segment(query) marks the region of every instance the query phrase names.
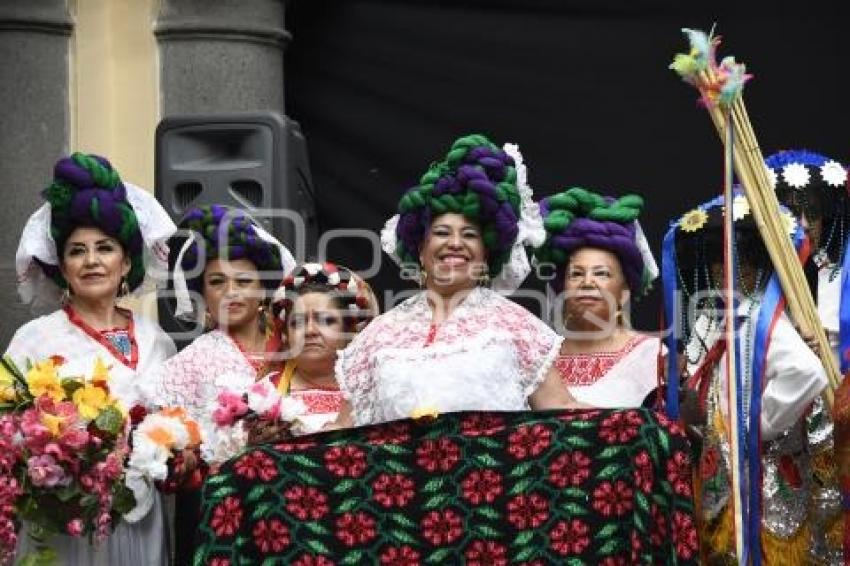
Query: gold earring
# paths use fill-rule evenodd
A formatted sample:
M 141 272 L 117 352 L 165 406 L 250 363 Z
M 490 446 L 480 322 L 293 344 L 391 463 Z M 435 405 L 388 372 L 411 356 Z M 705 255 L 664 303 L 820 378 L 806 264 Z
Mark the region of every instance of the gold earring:
M 428 274 L 427 273 L 424 269 L 420 269 L 419 276 L 419 286 L 420 288 L 424 288 L 426 283 Z
M 65 306 L 69 305 L 71 301 L 70 290 L 66 287 L 62 292 L 60 298 L 60 306 L 64 307 Z
M 215 324 L 211 314 L 209 310 L 207 309 L 204 314 L 204 329 L 210 330 L 214 328 Z
M 123 297 L 129 295 L 130 292 L 129 285 L 125 277 L 122 277 L 122 279 L 121 283 L 119 287 L 119 297 Z

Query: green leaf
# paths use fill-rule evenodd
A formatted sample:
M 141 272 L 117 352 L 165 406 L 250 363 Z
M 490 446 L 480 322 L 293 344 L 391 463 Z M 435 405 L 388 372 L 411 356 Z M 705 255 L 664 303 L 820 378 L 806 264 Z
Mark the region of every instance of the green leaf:
M 435 477 L 430 480 L 422 487 L 420 491 L 424 493 L 430 493 L 438 490 L 442 487 L 445 482 L 445 477 Z
M 618 476 L 620 472 L 624 470 L 623 466 L 620 464 L 607 464 L 596 476 L 596 478 L 606 480 L 611 479 Z
M 566 443 L 575 448 L 587 448 L 593 446 L 590 442 L 579 436 L 568 436 L 565 440 Z
M 192 566 L 201 566 L 203 565 L 208 553 L 207 546 L 209 545 L 202 545 L 197 547 L 194 554 L 193 559 Z
M 351 490 L 355 486 L 357 482 L 352 479 L 345 479 L 337 484 L 332 490 L 334 493 L 341 494 Z
M 611 538 L 599 549 L 598 554 L 601 555 L 605 555 L 612 554 L 620 549 L 622 545 L 623 541 L 619 538 Z
M 606 523 L 605 526 L 598 530 L 594 536 L 596 538 L 608 538 L 618 530 L 618 525 L 615 523 Z
M 509 492 L 510 495 L 515 495 L 523 492 L 527 490 L 535 480 L 532 478 L 526 478 L 521 480 L 514 485 Z
M 45 547 L 29 553 L 20 560 L 19 566 L 53 566 L 57 564 L 59 557 L 57 551 L 49 547 Z
M 497 538 L 501 536 L 500 532 L 488 525 L 479 525 L 472 530 L 479 535 L 486 538 Z
M 665 454 L 669 454 L 670 452 L 669 437 L 666 432 L 662 429 L 658 427 L 658 432 L 659 442 Z
M 442 548 L 433 552 L 426 558 L 426 562 L 433 563 L 437 563 L 442 564 L 445 560 L 451 554 L 452 550 L 448 548 Z
M 81 493 L 80 489 L 77 485 L 72 483 L 55 491 L 55 495 L 61 502 L 66 503 Z
M 523 475 L 529 471 L 534 464 L 533 460 L 521 463 L 517 466 L 509 473 L 509 477 L 518 477 Z
M 279 558 L 273 557 L 269 557 L 271 558 L 267 558 L 262 562 L 261 566 L 277 566 L 281 563 L 280 562 Z
M 400 525 L 404 527 L 411 528 L 416 528 L 417 526 L 416 524 L 404 515 L 400 513 L 394 513 L 390 515 L 391 519 Z
M 535 532 L 531 530 L 526 530 L 520 532 L 513 541 L 513 545 L 522 546 L 526 544 L 532 540 L 534 536 Z
M 389 460 L 383 463 L 383 465 L 390 470 L 397 473 L 410 473 L 410 468 L 406 466 L 402 463 L 394 460 Z
M 340 564 L 347 565 L 360 564 L 362 559 L 363 551 L 361 550 L 353 550 L 348 552 L 341 561 Z
M 644 512 L 649 513 L 650 509 L 649 502 L 645 494 L 639 491 L 636 491 L 635 496 L 638 505 Z
M 596 457 L 598 459 L 602 459 L 614 457 L 624 450 L 625 450 L 625 446 L 619 445 L 614 446 L 610 446 L 602 450 Z
M 499 462 L 487 453 L 483 453 L 475 455 L 475 460 L 477 460 L 481 465 L 489 467 L 497 467 L 501 464 Z
M 417 540 L 412 536 L 406 532 L 398 529 L 391 529 L 390 532 L 391 536 L 397 540 L 402 543 L 412 544 L 416 544 Z
M 295 462 L 302 466 L 310 468 L 314 468 L 321 467 L 320 465 L 311 459 L 301 454 L 294 454 L 296 455 L 291 455 L 290 460 Z
M 352 497 L 344 501 L 337 507 L 336 512 L 339 513 L 343 513 L 348 512 L 356 508 L 361 499 L 356 497 Z
M 113 509 L 118 513 L 122 515 L 126 514 L 134 508 L 136 504 L 135 498 L 132 491 L 120 482 L 116 484 L 113 490 Z
M 574 558 L 570 558 L 566 563 L 566 566 L 584 566 L 585 563 L 581 560 L 577 558 L 573 557 Z
M 303 471 L 297 470 L 294 474 L 299 478 L 305 483 L 311 485 L 319 485 L 322 483 L 312 475 L 308 473 Z
M 228 474 L 217 474 L 209 477 L 205 480 L 205 485 L 208 487 L 217 485 L 225 482 L 229 480 L 230 478 Z
M 387 452 L 398 455 L 401 454 L 405 454 L 410 451 L 403 447 L 396 444 L 388 443 L 386 444 L 380 445 L 381 449 Z
M 214 491 L 210 497 L 211 499 L 216 500 L 221 499 L 238 491 L 236 487 L 228 485 L 229 486 L 223 486 Z
M 268 488 L 264 485 L 256 485 L 249 491 L 248 495 L 244 499 L 245 503 L 251 503 L 260 499 L 261 499 L 264 493 Z
M 312 539 L 307 542 L 307 546 L 309 546 L 312 551 L 318 554 L 330 554 L 329 550 L 322 542 L 317 540 Z
M 572 487 L 564 489 L 559 492 L 564 496 L 583 499 L 587 499 L 587 493 L 585 490 L 575 487 Z
M 451 500 L 450 496 L 446 494 L 441 494 L 433 496 L 427 500 L 423 507 L 425 509 L 431 509 L 439 507 L 444 504 Z
M 520 551 L 514 556 L 514 562 L 522 562 L 527 561 L 534 557 L 537 553 L 537 549 L 533 546 L 529 546 L 524 548 Z
M 75 391 L 83 387 L 84 385 L 82 381 L 75 379 L 66 378 L 61 381 L 61 386 L 65 393 L 67 399 L 71 399 Z
M 474 508 L 474 512 L 493 520 L 497 520 L 501 517 L 500 513 L 491 507 L 487 506 Z
M 572 515 L 584 515 L 588 513 L 584 506 L 579 505 L 575 503 L 569 502 L 562 506 L 562 508 L 569 512 Z
M 118 408 L 114 405 L 109 405 L 99 413 L 94 422 L 97 428 L 112 435 L 116 435 L 122 430 L 124 423 L 124 416 Z
M 259 504 L 254 508 L 251 514 L 252 520 L 260 519 L 267 516 L 275 507 L 275 503 L 266 501 Z
M 313 533 L 319 535 L 329 535 L 330 531 L 319 522 L 308 522 L 303 525 Z
M 574 420 L 569 423 L 569 427 L 576 429 L 588 429 L 593 428 L 597 426 L 594 421 L 582 420 Z
M 477 437 L 477 442 L 482 445 L 488 448 L 498 448 L 502 445 L 496 440 L 485 436 Z

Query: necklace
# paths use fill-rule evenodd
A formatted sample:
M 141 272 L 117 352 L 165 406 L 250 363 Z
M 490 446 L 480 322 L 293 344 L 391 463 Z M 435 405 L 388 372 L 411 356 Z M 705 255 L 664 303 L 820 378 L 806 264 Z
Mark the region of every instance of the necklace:
M 256 352 L 248 351 L 240 341 L 232 334 L 226 332 L 226 334 L 237 348 L 251 367 L 258 373 L 261 372 L 265 364 L 265 349 L 263 349 L 263 353 L 257 354 Z
M 105 335 L 107 333 L 125 329 L 117 329 L 97 330 L 84 321 L 74 309 L 70 305 L 66 305 L 63 309 L 71 323 L 76 326 L 86 334 L 101 345 L 117 360 L 134 371 L 137 367 L 139 356 L 138 344 L 135 337 L 134 320 L 131 311 L 123 309 L 118 309 L 128 320 L 128 325 L 126 329 L 127 337 L 129 344 L 129 355 L 126 355 L 116 347 L 116 345 Z

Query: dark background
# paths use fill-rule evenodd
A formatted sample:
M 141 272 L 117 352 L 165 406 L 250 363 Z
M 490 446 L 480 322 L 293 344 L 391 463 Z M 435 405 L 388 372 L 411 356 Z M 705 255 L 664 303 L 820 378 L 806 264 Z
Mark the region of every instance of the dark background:
M 674 54 L 688 48 L 680 27 L 708 28 L 716 21 L 723 40 L 719 55 L 735 54 L 755 76 L 744 91 L 748 110 L 765 156 L 783 148 L 810 148 L 847 163 L 850 159 L 850 133 L 845 105 L 850 97 L 850 51 L 836 2 L 771 3 L 768 11 L 717 2 L 694 11 L 666 2 L 561 1 L 517 0 L 448 2 L 353 0 L 313 0 L 290 3 L 286 22 L 295 37 L 286 58 L 286 113 L 300 122 L 308 140 L 322 228 L 366 228 L 378 231 L 393 212 L 402 191 L 416 182 L 432 160 L 440 159 L 458 135 L 483 132 L 499 145 L 508 141 L 520 144 L 537 198 L 571 186 L 583 186 L 614 195 L 637 191 L 648 201 L 641 221 L 657 257 L 668 222 L 721 189 L 723 149 L 706 112 L 696 105 L 697 93 L 667 68 Z M 331 247 L 327 258 L 357 269 L 366 267 L 371 248 L 354 240 L 344 240 Z M 636 327 L 647 329 L 657 326 L 660 285 L 635 307 Z M 377 292 L 410 288 L 386 255 L 381 272 L 371 280 Z

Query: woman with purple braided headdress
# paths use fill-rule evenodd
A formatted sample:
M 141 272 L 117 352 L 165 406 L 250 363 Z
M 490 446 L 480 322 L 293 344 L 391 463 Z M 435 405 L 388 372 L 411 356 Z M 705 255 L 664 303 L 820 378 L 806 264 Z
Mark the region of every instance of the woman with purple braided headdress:
M 176 228 L 152 194 L 122 181 L 110 163 L 102 157 L 77 153 L 56 162 L 53 182 L 43 193 L 46 203 L 27 221 L 16 256 L 19 293 L 25 302 L 37 306 L 63 304 L 61 309 L 27 323 L 16 332 L 5 353 L 20 367 L 26 367 L 27 360 L 41 361 L 55 355 L 64 358 L 63 373 L 70 375 L 89 375 L 97 358 L 109 367 L 109 391 L 129 409 L 141 401 L 140 385 L 149 370 L 175 353 L 174 344 L 157 324 L 116 305 L 117 299 L 142 287 L 147 259 L 158 263 L 159 273 L 163 273 L 167 251 L 165 244 Z M 169 557 L 163 508 L 158 497 L 153 500 L 149 512 L 134 523 L 120 523 L 104 544 L 93 548 L 86 537 L 53 536 L 48 544 L 57 551 L 63 564 L 166 564 Z M 27 535 L 19 537 L 19 556 L 33 549 Z
M 471 410 L 521 410 L 529 408 L 562 408 L 576 405 L 551 367 L 562 340 L 536 317 L 489 288 L 513 291 L 531 270 L 524 246 L 541 244 L 543 235 L 540 218 L 525 179 L 525 170 L 515 145 L 499 148 L 482 135 L 472 135 L 457 139 L 444 159 L 432 165 L 416 186 L 406 192 L 399 203 L 399 214 L 389 221 L 381 236 L 385 250 L 407 270 L 416 272 L 424 290 L 372 321 L 338 357 L 335 374 L 346 400 L 336 425 L 368 424 L 401 419 L 425 413 Z
M 574 397 L 583 402 L 602 407 L 638 407 L 658 385 L 658 355 L 662 348 L 659 339 L 636 332 L 628 327 L 625 311 L 631 297 L 643 295 L 659 272 L 637 221 L 644 202 L 638 195 L 627 195 L 615 200 L 581 188 L 573 188 L 541 200 L 540 207 L 547 233 L 545 244 L 534 252 L 539 270 L 545 265 L 550 266 L 553 277 L 548 283 L 549 295 L 559 297 L 551 303 L 564 306 L 554 316 L 556 328 L 562 329 L 567 337 L 555 362 L 561 378 Z

